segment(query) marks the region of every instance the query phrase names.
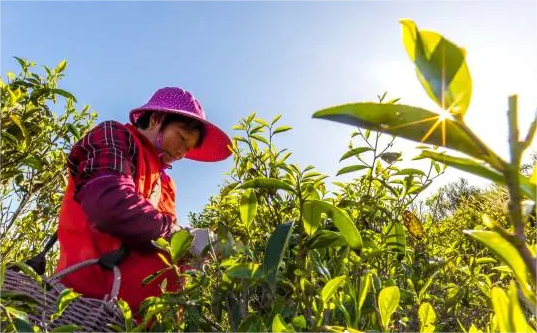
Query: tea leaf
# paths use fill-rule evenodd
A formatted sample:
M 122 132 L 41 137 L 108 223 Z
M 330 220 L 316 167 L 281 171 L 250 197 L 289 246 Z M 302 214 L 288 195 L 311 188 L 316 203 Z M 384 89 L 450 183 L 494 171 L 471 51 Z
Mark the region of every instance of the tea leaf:
M 279 313 L 278 312 L 273 319 L 272 324 L 272 332 L 294 332 L 294 328 L 289 325 L 287 325 Z
M 382 327 L 383 327 L 384 331 L 388 331 L 388 327 L 391 317 L 396 310 L 398 306 L 400 298 L 400 294 L 398 286 L 392 286 L 384 288 L 380 291 L 378 299 L 378 306 L 380 314 Z
M 362 153 L 373 150 L 369 147 L 357 147 L 359 148 L 355 148 L 347 152 L 340 158 L 340 162 L 352 156 L 358 156 Z
M 268 178 L 264 178 L 260 177 L 246 182 L 241 185 L 239 185 L 236 189 L 259 188 L 276 190 L 279 189 L 285 190 L 290 192 L 294 192 L 294 189 L 288 184 L 283 181 L 278 179 Z
M 257 197 L 254 190 L 249 188 L 242 193 L 240 200 L 240 208 L 239 206 L 240 213 L 240 217 L 242 221 L 246 226 L 248 230 L 257 212 L 257 208 L 258 204 Z
M 513 274 L 519 283 L 522 293 L 535 305 L 535 295 L 531 290 L 531 288 L 527 279 L 527 268 L 521 256 L 516 248 L 499 234 L 493 231 L 481 230 L 464 230 L 465 233 L 477 240 L 486 246 L 505 262 L 513 271 Z
M 332 279 L 328 282 L 326 284 L 323 288 L 321 292 L 321 297 L 323 304 L 326 304 L 328 300 L 332 297 L 339 287 L 343 286 L 346 282 L 347 278 L 346 274 L 342 276 L 336 277 Z
M 462 118 L 466 112 L 469 106 L 472 92 L 472 82 L 468 67 L 465 61 L 466 54 L 464 49 L 460 48 L 436 32 L 423 30 L 419 31 L 415 23 L 409 19 L 400 20 L 402 27 L 404 45 L 409 56 L 416 66 L 416 73 L 420 82 L 431 99 L 443 109 L 448 111 L 455 116 Z
M 332 220 L 334 224 L 345 238 L 350 247 L 354 249 L 360 249 L 362 246 L 362 239 L 360 234 L 352 220 L 350 220 L 343 210 L 340 209 L 327 202 L 319 200 L 311 200 L 311 205 L 315 206 L 315 208 L 322 212 L 327 214 Z
M 285 125 L 287 126 L 281 126 L 275 129 L 273 133 L 274 134 L 276 134 L 284 132 L 292 129 L 292 127 Z
M 441 118 L 439 114 L 422 108 L 399 104 L 361 103 L 351 103 L 327 108 L 313 113 L 313 118 L 320 118 L 383 132 L 418 142 L 422 142 L 438 146 L 444 146 L 478 158 L 488 155 L 460 126 L 456 121 Z
M 171 249 L 171 254 L 173 263 L 177 263 L 177 261 L 185 255 L 190 248 L 191 244 L 193 240 L 193 236 L 188 231 L 183 229 L 173 234 L 170 241 Z
M 277 226 L 275 230 L 269 238 L 265 252 L 265 256 L 263 266 L 266 280 L 270 288 L 274 293 L 278 270 L 287 248 L 294 224 L 293 222 L 286 222 Z
M 304 230 L 309 236 L 313 235 L 316 231 L 320 222 L 321 218 L 321 211 L 318 207 L 318 205 L 314 205 L 311 201 L 307 201 L 303 203 L 302 210 L 302 217 L 304 225 Z
M 420 328 L 420 332 L 434 332 L 435 326 L 434 327 L 434 323 L 436 320 L 436 314 L 432 305 L 426 302 L 420 305 L 419 310 Z
M 369 168 L 368 167 L 364 165 L 351 165 L 353 166 L 348 166 L 341 169 L 337 172 L 336 176 L 337 176 L 348 173 L 365 169 Z

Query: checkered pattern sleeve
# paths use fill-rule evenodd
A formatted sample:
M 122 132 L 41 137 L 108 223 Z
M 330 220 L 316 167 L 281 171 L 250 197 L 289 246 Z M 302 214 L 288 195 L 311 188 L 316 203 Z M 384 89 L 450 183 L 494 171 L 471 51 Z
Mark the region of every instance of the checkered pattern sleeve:
M 88 132 L 82 139 L 73 146 L 67 160 L 68 169 L 74 180 L 75 186 L 75 196 L 88 180 L 92 178 L 95 174 L 108 173 L 131 176 L 135 174 L 136 148 L 132 134 L 127 127 L 120 123 L 115 121 L 106 121 L 101 123 Z

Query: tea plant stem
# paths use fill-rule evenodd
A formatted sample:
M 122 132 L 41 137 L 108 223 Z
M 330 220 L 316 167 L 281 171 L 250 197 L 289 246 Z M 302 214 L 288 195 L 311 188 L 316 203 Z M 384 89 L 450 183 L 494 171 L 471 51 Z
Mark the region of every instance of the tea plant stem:
M 537 129 L 537 110 L 536 110 L 534 118 L 535 118 L 531 124 L 524 142 L 521 143 L 521 152 L 522 154 L 523 150 L 527 149 L 532 142 Z
M 536 285 L 537 275 L 536 271 L 537 267 L 535 259 L 531 254 L 526 245 L 526 239 L 524 233 L 525 228 L 521 208 L 521 199 L 519 179 L 519 168 L 521 160 L 521 146 L 518 140 L 519 136 L 519 132 L 517 120 L 518 118 L 517 95 L 511 95 L 508 100 L 509 107 L 508 114 L 509 136 L 510 151 L 511 163 L 507 167 L 504 172 L 509 191 L 509 204 L 508 202 L 510 220 L 515 229 L 516 238 L 512 238 L 512 243 L 518 250 L 531 273 L 534 285 Z
M 521 153 L 519 149 L 519 141 L 518 143 L 519 131 L 517 121 L 518 118 L 517 95 L 509 96 L 508 126 L 509 124 L 509 137 L 511 164 L 509 168 L 504 172 L 509 186 L 510 201 L 509 202 L 509 211 L 511 215 L 512 221 L 515 225 L 516 233 L 520 236 L 524 237 L 524 226 L 522 222 L 522 217 L 520 205 L 521 199 L 519 188 L 518 168 L 520 164 L 521 157 Z M 521 241 L 525 241 L 525 239 L 521 237 Z

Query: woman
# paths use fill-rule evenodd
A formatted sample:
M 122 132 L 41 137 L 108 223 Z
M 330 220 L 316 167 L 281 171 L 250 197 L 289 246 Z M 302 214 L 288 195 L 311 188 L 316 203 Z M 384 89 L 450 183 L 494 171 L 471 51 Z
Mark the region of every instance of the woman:
M 230 139 L 221 129 L 207 121 L 202 106 L 190 93 L 180 88 L 168 87 L 157 91 L 148 103 L 129 112 L 131 124 L 124 125 L 113 121 L 105 121 L 86 134 L 72 149 L 68 157 L 69 179 L 61 210 L 58 233 L 60 256 L 57 271 L 89 259 L 94 259 L 123 247 L 128 250 L 119 265 L 122 277 L 119 297 L 129 303 L 134 313 L 138 312 L 140 303 L 147 297 L 161 295 L 160 282 L 167 278 L 167 291 L 176 291 L 183 286 L 171 270 L 147 285 L 142 286 L 141 280 L 165 266 L 150 241 L 162 237 L 166 238 L 179 229 L 175 213 L 175 184 L 165 173 L 172 162 L 185 158 L 200 161 L 222 161 L 231 154 L 229 149 Z M 71 273 L 61 280 L 64 284 L 87 297 L 101 298 L 110 293 L 113 277 L 112 271 L 93 265 Z

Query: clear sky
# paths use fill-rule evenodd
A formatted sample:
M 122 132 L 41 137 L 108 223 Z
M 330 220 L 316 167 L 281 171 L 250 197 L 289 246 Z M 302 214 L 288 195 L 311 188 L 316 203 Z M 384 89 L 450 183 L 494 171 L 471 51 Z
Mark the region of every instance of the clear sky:
M 257 2 L 2 2 L 0 7 L 1 73 L 19 70 L 13 56 L 27 58 L 41 65 L 54 66 L 66 58 L 69 64 L 61 87 L 77 96 L 79 108 L 88 103 L 99 113 L 99 121 L 112 119 L 127 123 L 128 111 L 146 102 L 155 90 L 164 86 L 180 86 L 190 91 L 201 101 L 209 118 L 231 135 L 236 135 L 230 128 L 251 111 L 266 119 L 282 112 L 281 123 L 291 125 L 294 130 L 280 135 L 275 144 L 280 148 L 288 147 L 293 154 L 289 160 L 303 166 L 311 164 L 332 177 L 342 166 L 337 162 L 346 149 L 353 127 L 311 118 L 312 113 L 321 108 L 343 103 L 375 100 L 377 94 L 388 91 L 390 96 L 403 98 L 400 102 L 435 109 L 419 84 L 401 41 L 400 18 L 411 18 L 423 29 L 436 30 L 468 51 L 467 59 L 474 82 L 473 98 L 466 120 L 479 136 L 503 156 L 507 156 L 507 95 L 519 93 L 522 134 L 537 109 L 537 3 L 533 1 L 464 1 Z M 217 163 L 203 163 L 184 160 L 175 164 L 171 174 L 177 184 L 177 211 L 184 225 L 189 211 L 200 211 L 211 195 L 216 194 L 226 172 L 232 168 L 233 160 Z M 450 169 L 434 188 L 463 174 Z M 399 148 L 415 155 L 414 144 L 400 140 Z M 469 177 L 476 184 L 481 184 L 477 178 Z

